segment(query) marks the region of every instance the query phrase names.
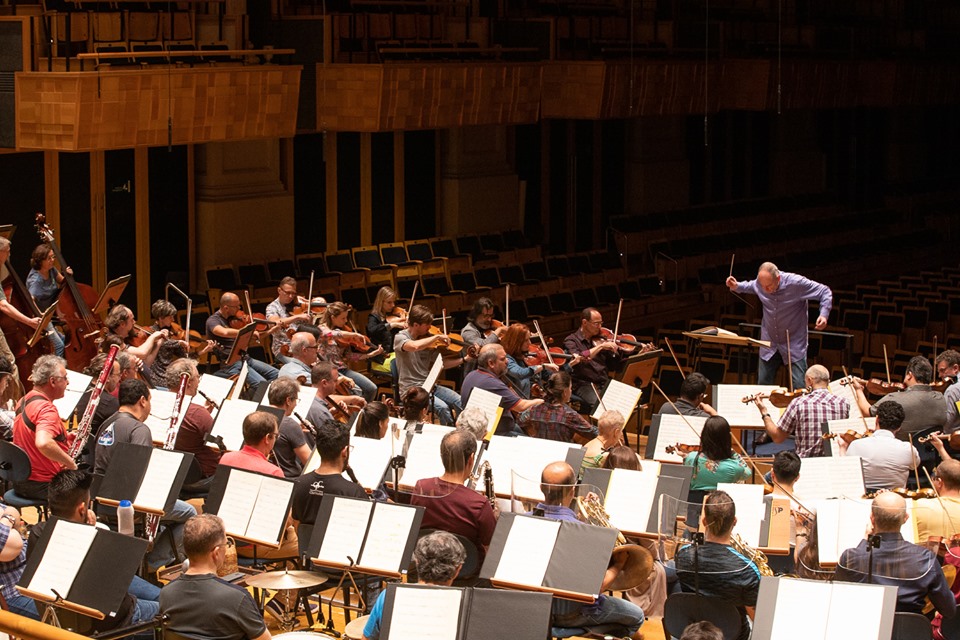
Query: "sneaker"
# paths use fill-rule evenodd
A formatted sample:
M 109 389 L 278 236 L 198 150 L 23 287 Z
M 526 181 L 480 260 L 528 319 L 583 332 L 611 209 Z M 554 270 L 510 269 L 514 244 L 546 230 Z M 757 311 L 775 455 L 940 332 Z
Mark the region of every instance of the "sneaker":
M 271 614 L 278 622 L 283 620 L 284 614 L 284 605 L 275 597 L 267 602 L 264 608 L 264 612 Z

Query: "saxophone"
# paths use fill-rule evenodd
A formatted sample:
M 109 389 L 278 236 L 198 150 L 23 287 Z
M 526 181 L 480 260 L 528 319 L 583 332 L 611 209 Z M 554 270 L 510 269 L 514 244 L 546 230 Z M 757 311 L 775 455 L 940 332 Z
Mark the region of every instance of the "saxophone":
M 750 560 L 757 566 L 761 576 L 772 576 L 775 574 L 769 566 L 766 555 L 762 552 L 751 547 L 743 540 L 739 534 L 733 534 L 731 537 L 731 545 L 736 551 Z

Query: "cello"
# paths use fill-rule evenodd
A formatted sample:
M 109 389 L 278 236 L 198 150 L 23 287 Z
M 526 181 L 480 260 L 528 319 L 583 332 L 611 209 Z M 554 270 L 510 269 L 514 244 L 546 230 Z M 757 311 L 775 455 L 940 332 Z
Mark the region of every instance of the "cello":
M 89 285 L 76 282 L 71 274 L 66 272 L 67 263 L 54 239 L 54 233 L 45 222 L 45 216 L 41 213 L 36 213 L 36 228 L 42 241 L 49 244 L 57 260 L 66 285 L 58 300 L 57 307 L 57 314 L 64 326 L 64 332 L 68 342 L 65 352 L 68 368 L 79 371 L 86 367 L 97 352 L 98 347 L 95 339 L 103 325 L 102 320 L 91 311 L 91 306 L 96 305 L 99 297 L 95 290 Z
M 28 381 L 35 361 L 42 355 L 53 352 L 49 342 L 44 336 L 31 346 L 30 341 L 33 335 L 33 330 L 7 315 L 0 313 L 0 325 L 9 347 L 14 356 L 22 389 L 29 389 Z M 8 276 L 2 283 L 3 292 L 9 302 L 27 317 L 40 317 L 42 314 L 23 282 L 8 260 L 6 264 Z

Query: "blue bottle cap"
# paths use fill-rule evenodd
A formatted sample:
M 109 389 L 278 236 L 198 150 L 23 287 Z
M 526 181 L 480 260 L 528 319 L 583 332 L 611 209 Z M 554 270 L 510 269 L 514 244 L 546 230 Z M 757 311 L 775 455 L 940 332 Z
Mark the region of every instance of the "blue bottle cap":
M 132 507 L 132 502 L 128 500 L 121 500 L 118 506 L 122 508 L 127 507 Z

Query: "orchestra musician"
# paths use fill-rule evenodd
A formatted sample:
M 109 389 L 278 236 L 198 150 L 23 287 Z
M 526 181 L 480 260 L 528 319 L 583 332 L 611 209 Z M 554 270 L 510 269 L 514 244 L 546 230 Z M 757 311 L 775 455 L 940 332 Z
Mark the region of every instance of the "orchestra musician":
M 39 309 L 43 311 L 56 304 L 65 276 L 55 268 L 56 260 L 53 249 L 48 244 L 40 244 L 33 250 L 30 260 L 31 268 L 25 281 L 25 285 L 28 291 L 33 297 Z M 48 338 L 56 356 L 63 357 L 65 347 L 63 339 L 59 332 L 51 327 L 48 333 Z M 64 272 L 69 275 L 73 275 L 73 268 L 67 267 Z
M 301 524 L 315 524 L 321 503 L 324 495 L 345 496 L 369 501 L 367 493 L 360 485 L 343 477 L 343 473 L 348 466 L 351 446 L 349 428 L 333 420 L 326 420 L 315 424 L 316 432 L 316 448 L 321 461 L 317 469 L 302 475 L 295 480 L 292 497 L 292 519 Z
M 267 305 L 265 313 L 267 320 L 278 323 L 283 330 L 274 333 L 271 342 L 271 350 L 275 362 L 285 365 L 290 361 L 291 357 L 283 353 L 283 347 L 290 345 L 290 339 L 286 331 L 290 327 L 297 332 L 306 331 L 319 338 L 320 333 L 312 324 L 312 315 L 308 312 L 293 314 L 294 308 L 300 300 L 297 289 L 297 282 L 295 278 L 287 276 L 282 279 L 278 286 L 278 297 Z
M 574 442 L 577 436 L 583 443 L 598 437 L 598 429 L 569 406 L 572 390 L 571 376 L 565 371 L 559 371 L 552 374 L 544 386 L 545 396 L 543 402 L 528 409 L 519 415 L 518 424 L 528 436 L 565 442 Z
M 240 310 L 240 299 L 235 293 L 227 292 L 220 297 L 220 308 L 206 320 L 206 330 L 207 338 L 216 341 L 217 345 L 214 351 L 221 364 L 220 369 L 215 375 L 228 378 L 239 373 L 242 367 L 243 359 L 239 359 L 230 366 L 225 365 L 239 330 L 231 327 L 230 321 L 235 318 Z M 248 369 L 247 378 L 247 383 L 255 387 L 266 381 L 271 381 L 277 378 L 279 373 L 277 369 L 266 363 L 253 358 L 247 358 Z M 259 333 L 254 331 L 255 337 Z
M 504 348 L 499 344 L 487 344 L 482 347 L 477 358 L 478 367 L 465 376 L 461 389 L 462 404 L 467 405 L 473 389 L 478 388 L 491 392 L 500 397 L 500 406 L 503 410 L 496 431 L 496 435 L 524 435 L 516 424 L 513 415 L 521 413 L 543 403 L 542 399 L 524 399 L 517 395 L 501 378 L 506 373 L 507 357 Z
M 313 435 L 305 430 L 299 419 L 292 416 L 298 402 L 300 386 L 292 378 L 279 378 L 270 385 L 268 392 L 268 399 L 271 406 L 282 410 L 285 414 L 279 425 L 279 434 L 274 445 L 273 451 L 277 465 L 282 469 L 285 477 L 290 478 L 299 476 L 310 457 L 313 447 Z
M 781 272 L 773 262 L 765 262 L 760 266 L 756 280 L 738 282 L 732 275 L 726 279 L 726 286 L 732 291 L 739 293 L 751 293 L 757 295 L 764 310 L 761 326 L 761 340 L 770 341 L 771 347 L 761 347 L 758 374 L 758 385 L 774 385 L 778 368 L 791 361 L 793 386 L 801 389 L 807 364 L 808 334 L 808 300 L 819 300 L 819 314 L 814 329 L 821 330 L 826 328 L 832 305 L 832 292 L 829 287 L 793 273 Z
M 370 360 L 383 354 L 383 347 L 370 345 L 365 335 L 348 329 L 348 316 L 350 308 L 343 302 L 335 302 L 328 305 L 323 314 L 320 325 L 322 337 L 318 344 L 320 357 L 336 365 L 341 375 L 350 378 L 354 384 L 353 394 L 362 396 L 368 402 L 376 397 L 377 385 L 362 374 L 349 368 L 346 361 Z M 349 344 L 340 341 L 345 337 L 356 341 Z M 365 343 L 369 346 L 365 352 L 358 351 Z
M 15 418 L 15 412 L 9 407 L 0 405 L 0 439 L 11 441 L 13 436 L 13 425 Z M 14 379 L 14 363 L 1 357 L 0 358 L 0 398 L 4 397 L 4 395 L 9 385 Z M 14 382 L 15 387 L 18 383 Z
M 26 326 L 31 330 L 35 330 L 40 325 L 40 319 L 27 317 L 8 301 L 2 288 L 0 288 L 0 311 L 6 315 Z M 0 331 L 0 357 L 4 358 L 14 363 L 13 370 L 15 377 L 19 380 L 19 374 L 18 369 L 15 363 L 15 357 L 9 346 L 5 337 Z M 9 259 L 12 245 L 9 239 L 4 237 L 0 236 L 0 265 L 6 264 Z
M 960 536 L 960 461 L 952 459 L 945 459 L 937 466 L 932 475 L 933 486 L 939 497 L 917 499 L 913 511 L 917 529 L 917 539 L 920 544 L 925 544 L 932 538 L 938 538 L 951 547 L 950 542 Z
M 952 349 L 947 349 L 939 354 L 936 359 L 937 376 L 939 380 L 949 379 L 954 380 L 943 393 L 947 411 L 947 418 L 942 431 L 949 434 L 960 428 L 960 414 L 956 404 L 960 399 L 960 353 Z
M 904 390 L 883 396 L 876 404 L 870 405 L 864 393 L 864 383 L 858 379 L 852 379 L 854 396 L 863 415 L 876 416 L 878 406 L 883 403 L 894 402 L 901 405 L 904 410 L 905 418 L 897 436 L 900 440 L 909 440 L 911 434 L 933 427 L 942 427 L 947 421 L 947 412 L 943 394 L 930 388 L 932 380 L 933 369 L 928 359 L 921 356 L 915 356 L 908 362 L 903 380 Z
M 393 360 L 393 344 L 396 333 L 407 327 L 406 312 L 398 313 L 396 305 L 397 293 L 390 286 L 384 286 L 379 289 L 367 320 L 367 335 L 373 344 L 382 348 L 383 352 L 378 356 L 372 359 L 371 368 L 382 373 L 390 374 Z
M 281 379 L 285 377 L 297 380 L 302 385 L 307 385 L 310 379 L 312 367 L 318 362 L 318 352 L 317 337 L 309 332 L 298 332 L 289 338 L 289 357 L 280 369 L 278 375 Z
M 220 453 L 218 449 L 208 446 L 206 438 L 212 431 L 214 423 L 211 413 L 216 406 L 208 400 L 205 405 L 189 402 L 177 434 L 174 450 L 193 454 L 200 468 L 201 480 L 190 485 L 190 491 L 198 491 L 208 489 L 220 461 Z M 173 362 L 167 369 L 167 387 L 177 389 L 182 375 L 187 373 L 188 377 L 185 395 L 189 398 L 197 395 L 200 379 L 195 361 L 189 358 L 182 358 Z
M 838 443 L 842 455 L 859 456 L 861 460 L 865 487 L 869 493 L 881 489 L 892 489 L 898 487 L 905 487 L 911 471 L 921 463 L 919 453 L 912 443 L 896 439 L 896 435 L 904 420 L 904 409 L 896 402 L 878 403 L 874 430 L 871 437 L 860 438 L 850 443 L 841 438 Z
M 851 408 L 846 400 L 835 395 L 829 391 L 829 373 L 823 365 L 813 365 L 807 369 L 804 375 L 804 385 L 810 392 L 793 400 L 781 416 L 779 422 L 775 423 L 760 398 L 756 397 L 754 401 L 761 414 L 767 435 L 776 443 L 783 443 L 792 433 L 795 438 L 796 453 L 802 458 L 824 456 L 822 433 L 822 424 L 828 420 L 847 419 Z
M 694 467 L 690 487 L 691 492 L 699 492 L 701 496 L 707 492 L 716 490 L 719 483 L 739 483 L 751 478 L 752 470 L 737 452 L 732 450 L 732 436 L 730 426 L 726 419 L 719 415 L 707 417 L 701 433 L 700 449 L 687 454 L 684 459 L 684 465 Z M 691 496 L 689 502 L 697 502 Z
M 67 386 L 66 363 L 63 359 L 51 354 L 42 356 L 35 362 L 31 375 L 34 385 L 33 389 L 21 399 L 13 428 L 14 444 L 26 452 L 31 464 L 31 472 L 28 479 L 13 483 L 16 493 L 23 497 L 38 500 L 47 500 L 47 486 L 51 478 L 62 469 L 77 469 L 77 464 L 68 454 L 69 448 L 65 429 L 53 401 L 63 397 Z
M 107 331 L 106 337 L 113 335 L 118 336 L 126 343 L 139 330 L 135 329 L 135 318 L 133 312 L 127 307 L 121 304 L 117 304 L 110 309 L 105 320 Z M 126 344 L 123 348 L 128 354 L 137 357 L 148 370 L 156 357 L 160 344 L 169 337 L 169 330 L 162 329 L 152 333 L 138 346 Z
M 717 411 L 710 405 L 706 401 L 711 384 L 708 378 L 699 372 L 693 372 L 685 378 L 681 385 L 677 402 L 663 404 L 658 413 L 662 415 L 674 415 L 678 412 L 683 416 L 708 417 L 717 415 Z
M 520 394 L 525 397 L 530 398 L 533 383 L 540 383 L 551 373 L 557 372 L 560 368 L 557 364 L 550 362 L 529 366 L 525 363 L 525 359 L 531 351 L 532 347 L 529 328 L 521 323 L 512 323 L 500 337 L 500 343 L 503 347 L 507 355 L 507 375 L 514 383 Z
M 595 629 L 602 628 L 602 633 L 622 638 L 630 637 L 636 640 L 642 640 L 643 636 L 639 630 L 644 621 L 644 612 L 639 606 L 621 598 L 601 595 L 590 605 L 554 597 L 550 624 L 555 627 Z M 553 462 L 546 466 L 541 475 L 541 488 L 545 500 L 537 505 L 531 514 L 553 520 L 579 522 L 577 515 L 570 507 L 575 495 L 576 475 L 571 466 L 565 462 Z M 621 554 L 607 570 L 599 591 L 602 595 L 618 576 L 626 560 L 626 554 Z
M 342 419 L 343 409 L 351 413 L 361 410 L 366 404 L 365 400 L 360 396 L 336 394 L 338 386 L 339 375 L 336 368 L 331 363 L 324 361 L 320 361 L 311 369 L 311 385 L 317 389 L 316 395 L 307 414 L 306 419 L 315 426 L 324 421 L 337 421 L 337 416 L 332 415 L 335 410 Z M 332 408 L 333 403 L 339 406 L 340 410 Z
M 400 331 L 395 338 L 394 346 L 398 371 L 399 389 L 401 394 L 405 394 L 411 387 L 422 387 L 430 372 L 437 357 L 437 348 L 441 348 L 449 344 L 449 338 L 441 333 L 433 334 L 430 331 L 433 320 L 433 315 L 428 308 L 421 305 L 415 305 L 408 313 L 408 328 Z M 453 390 L 437 383 L 433 388 L 436 417 L 441 424 L 454 425 L 453 412 L 458 412 L 462 410 L 461 396 Z M 457 353 L 442 353 L 444 369 L 463 365 L 473 359 L 465 348 L 461 355 Z
M 221 455 L 220 464 L 257 473 L 283 478 L 283 471 L 276 465 L 269 461 L 270 454 L 279 435 L 278 422 L 274 414 L 263 411 L 256 411 L 246 416 L 242 422 L 243 444 L 239 451 L 230 451 Z
M 600 416 L 597 426 L 598 432 L 596 437 L 585 444 L 583 448 L 585 453 L 582 463 L 582 469 L 601 467 L 609 451 L 613 448 L 623 444 L 623 429 L 625 421 L 621 413 L 615 410 L 607 410 Z
M 477 441 L 482 441 L 486 437 L 489 426 L 489 421 L 487 416 L 481 408 L 476 407 L 465 408 L 456 419 L 456 428 L 467 431 L 473 435 Z
M 459 334 L 467 344 L 474 345 L 479 349 L 485 345 L 499 342 L 507 327 L 503 324 L 493 327 L 494 303 L 489 297 L 482 297 L 475 301 L 467 318 L 467 322 Z M 473 362 L 465 364 L 464 374 L 469 373 L 476 366 Z

